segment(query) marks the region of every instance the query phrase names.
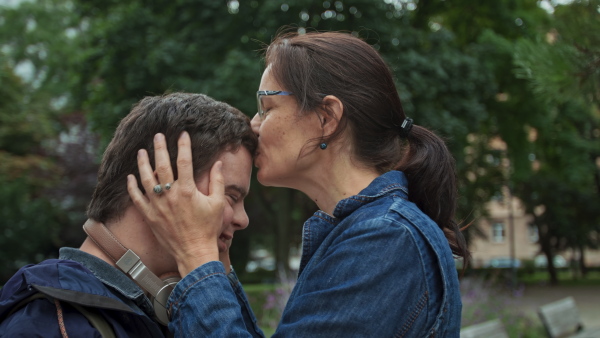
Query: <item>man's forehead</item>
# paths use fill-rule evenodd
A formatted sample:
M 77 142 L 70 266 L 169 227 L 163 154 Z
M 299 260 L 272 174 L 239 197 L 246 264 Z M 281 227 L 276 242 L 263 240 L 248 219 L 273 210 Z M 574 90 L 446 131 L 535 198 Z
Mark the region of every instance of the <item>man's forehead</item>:
M 250 178 L 252 167 L 252 158 L 248 150 L 244 147 L 240 147 L 234 152 L 228 151 L 219 156 L 218 160 L 221 160 L 223 165 L 222 170 L 225 186 L 229 191 L 235 191 L 242 196 L 247 196 L 250 184 Z

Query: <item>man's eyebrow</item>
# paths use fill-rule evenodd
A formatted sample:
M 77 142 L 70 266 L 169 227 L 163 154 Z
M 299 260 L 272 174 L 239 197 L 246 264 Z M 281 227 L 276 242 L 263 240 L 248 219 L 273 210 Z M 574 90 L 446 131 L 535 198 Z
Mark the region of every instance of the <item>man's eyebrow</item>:
M 247 190 L 237 185 L 229 185 L 224 189 L 229 190 L 233 190 L 237 192 L 240 196 L 240 198 L 245 198 L 248 192 Z

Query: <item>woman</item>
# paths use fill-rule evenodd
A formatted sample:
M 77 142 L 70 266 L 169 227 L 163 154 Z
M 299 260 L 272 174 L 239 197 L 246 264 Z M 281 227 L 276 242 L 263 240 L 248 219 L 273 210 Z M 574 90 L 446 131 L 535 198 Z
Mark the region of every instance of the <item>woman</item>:
M 260 140 L 255 160 L 258 179 L 263 185 L 295 188 L 307 194 L 321 209 L 304 223 L 302 256 L 297 283 L 284 311 L 275 336 L 372 337 L 459 337 L 461 305 L 454 255 L 468 260 L 468 250 L 454 218 L 457 193 L 454 162 L 443 141 L 429 130 L 414 124 L 405 115 L 389 69 L 375 50 L 363 41 L 349 34 L 330 33 L 284 34 L 277 37 L 266 51 L 266 65 L 257 94 L 258 112 L 251 125 Z M 212 169 L 210 196 L 205 196 L 178 180 L 167 194 L 142 196 L 134 179 L 129 181 L 129 190 L 135 204 L 144 212 L 155 233 L 176 257 L 183 279 L 170 297 L 172 322 L 169 327 L 179 335 L 251 336 L 261 335 L 235 276 L 231 273 L 228 280 L 216 246 L 219 213 L 223 200 L 219 164 Z M 139 159 L 145 191 L 171 180 L 169 163 L 161 163 L 157 154 L 157 180 L 144 156 Z M 189 149 L 178 156 L 179 175 L 189 168 Z M 187 146 L 183 137 L 178 146 L 184 151 Z

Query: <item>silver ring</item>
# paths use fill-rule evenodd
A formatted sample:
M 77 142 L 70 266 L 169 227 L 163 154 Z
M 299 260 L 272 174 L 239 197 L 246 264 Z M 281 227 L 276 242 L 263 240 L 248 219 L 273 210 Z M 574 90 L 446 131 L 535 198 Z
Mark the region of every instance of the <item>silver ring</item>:
M 161 194 L 163 191 L 163 189 L 161 185 L 159 184 L 155 186 L 154 185 L 153 192 L 157 194 Z
M 171 188 L 172 183 L 169 183 L 165 184 L 164 188 L 166 189 L 164 190 L 170 190 Z

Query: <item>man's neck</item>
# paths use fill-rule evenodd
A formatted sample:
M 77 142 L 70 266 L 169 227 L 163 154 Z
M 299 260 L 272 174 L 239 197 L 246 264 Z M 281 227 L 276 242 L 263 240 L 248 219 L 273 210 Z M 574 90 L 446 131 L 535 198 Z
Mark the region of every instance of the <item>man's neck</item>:
M 136 253 L 144 264 L 156 275 L 160 275 L 174 270 L 177 271 L 176 265 L 169 255 L 160 247 L 150 229 L 146 224 L 137 210 L 132 206 L 127 209 L 122 217 L 116 220 L 110 221 L 105 224 L 115 237 L 122 245 Z M 113 266 L 116 266 L 115 261 L 96 243 L 88 236 L 79 249 L 105 261 Z
M 101 259 L 111 265 L 116 267 L 116 265 L 114 261 L 102 250 L 99 247 L 90 237 L 87 237 L 84 241 L 79 249 L 82 251 L 97 257 Z

